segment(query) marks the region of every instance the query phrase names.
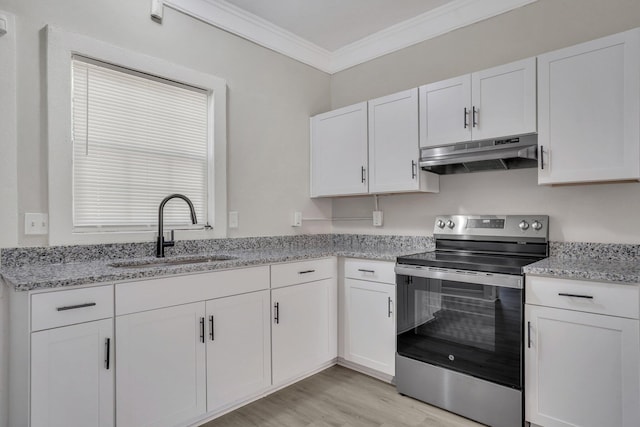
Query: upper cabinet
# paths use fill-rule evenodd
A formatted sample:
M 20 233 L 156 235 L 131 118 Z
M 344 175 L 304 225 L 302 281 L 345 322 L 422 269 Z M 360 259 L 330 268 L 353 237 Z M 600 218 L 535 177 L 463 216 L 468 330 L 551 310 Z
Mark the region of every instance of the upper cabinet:
M 367 102 L 357 104 L 318 115 L 311 118 L 311 197 L 368 194 L 367 163 L 368 144 L 367 133 Z
M 539 147 L 540 151 L 538 180 L 540 184 L 570 183 L 621 180 L 634 180 L 640 178 L 640 29 L 632 30 L 545 54 L 538 57 Z
M 439 180 L 437 176 L 421 170 L 419 165 L 418 88 L 409 90 L 368 101 L 369 123 L 369 192 L 374 193 L 381 193 L 415 191 L 424 191 L 437 192 L 439 188 Z
M 536 58 L 530 58 L 471 74 L 430 84 L 420 87 L 420 147 L 429 147 L 475 140 L 483 140 L 535 133 L 537 129 L 536 116 Z
M 414 191 L 439 192 L 439 176 L 419 169 L 418 89 L 413 89 L 321 114 L 311 118 L 311 197 L 407 192 Z

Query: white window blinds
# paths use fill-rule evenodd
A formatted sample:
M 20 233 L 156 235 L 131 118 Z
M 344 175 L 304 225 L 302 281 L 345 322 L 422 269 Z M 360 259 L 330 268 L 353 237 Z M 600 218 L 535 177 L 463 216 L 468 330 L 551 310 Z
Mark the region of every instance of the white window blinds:
M 161 79 L 76 56 L 72 59 L 73 96 L 73 231 L 144 229 L 153 228 L 157 225 L 157 209 L 162 199 L 169 194 L 180 193 L 190 198 L 196 210 L 199 224 L 206 224 L 208 217 L 208 174 L 214 172 L 209 169 L 208 92 Z M 164 216 L 166 225 L 190 224 L 189 210 L 183 201 L 175 200 L 166 205 Z

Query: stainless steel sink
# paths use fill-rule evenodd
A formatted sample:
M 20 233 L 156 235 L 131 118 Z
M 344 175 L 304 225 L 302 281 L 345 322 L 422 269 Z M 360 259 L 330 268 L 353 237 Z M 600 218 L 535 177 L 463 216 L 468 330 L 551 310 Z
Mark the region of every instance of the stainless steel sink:
M 236 257 L 225 255 L 212 255 L 208 256 L 187 258 L 169 259 L 160 258 L 156 260 L 146 261 L 135 261 L 117 262 L 109 264 L 111 267 L 120 268 L 144 268 L 196 264 L 216 262 L 234 260 Z

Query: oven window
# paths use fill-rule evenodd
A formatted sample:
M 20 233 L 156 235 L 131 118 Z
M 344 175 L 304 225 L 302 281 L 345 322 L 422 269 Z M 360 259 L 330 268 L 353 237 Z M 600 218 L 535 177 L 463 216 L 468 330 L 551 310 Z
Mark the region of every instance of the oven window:
M 403 276 L 399 275 L 397 282 L 397 350 L 400 355 L 450 369 L 507 386 L 521 388 L 521 378 L 522 290 L 502 287 L 473 284 L 453 281 Z

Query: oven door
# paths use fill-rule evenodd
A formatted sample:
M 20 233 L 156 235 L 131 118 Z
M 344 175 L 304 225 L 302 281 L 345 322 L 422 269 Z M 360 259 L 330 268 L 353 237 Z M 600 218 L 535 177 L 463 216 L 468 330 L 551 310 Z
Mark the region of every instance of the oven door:
M 522 276 L 487 273 L 405 265 L 397 265 L 396 270 L 397 280 L 397 351 L 399 355 L 466 374 L 513 388 L 522 389 L 522 341 L 523 303 Z

